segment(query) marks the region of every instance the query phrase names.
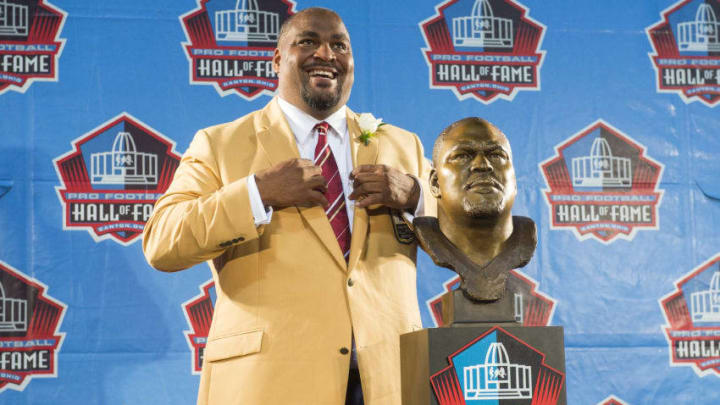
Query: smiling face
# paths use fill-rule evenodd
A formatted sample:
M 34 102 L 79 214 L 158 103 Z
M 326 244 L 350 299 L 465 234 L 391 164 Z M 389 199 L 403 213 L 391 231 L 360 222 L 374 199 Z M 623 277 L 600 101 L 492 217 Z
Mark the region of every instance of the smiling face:
M 486 218 L 509 217 L 517 190 L 515 176 L 509 143 L 503 133 L 487 121 L 476 118 L 468 118 L 453 124 L 436 145 L 433 154 L 434 167 L 430 180 L 432 193 L 438 200 L 438 217 L 442 221 L 442 217 L 488 219 Z
M 330 115 L 348 101 L 354 79 L 354 64 L 349 35 L 340 17 L 332 11 L 324 9 L 309 9 L 295 15 L 281 36 L 273 58 L 273 66 L 279 78 L 279 93 L 282 98 L 316 118 L 322 119 Z

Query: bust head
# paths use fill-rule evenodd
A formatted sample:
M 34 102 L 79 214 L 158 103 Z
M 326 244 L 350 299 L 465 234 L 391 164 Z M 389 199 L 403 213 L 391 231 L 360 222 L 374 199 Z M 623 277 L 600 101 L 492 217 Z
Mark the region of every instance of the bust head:
M 430 176 L 431 193 L 438 199 L 438 219 L 441 224 L 448 221 L 468 225 L 506 220 L 511 221 L 511 210 L 517 191 L 516 179 L 512 162 L 512 154 L 508 140 L 500 130 L 488 121 L 475 117 L 470 117 L 455 122 L 449 126 L 438 136 L 433 149 L 433 159 L 434 167 Z
M 461 281 L 460 289 L 470 301 L 488 303 L 497 301 L 497 305 L 482 314 L 474 313 L 468 316 L 482 318 L 493 312 L 492 319 L 513 319 L 513 304 L 509 298 L 503 300 L 507 275 L 510 270 L 522 267 L 531 260 L 537 241 L 535 224 L 529 217 L 512 217 L 511 210 L 518 190 L 512 160 L 512 154 L 508 140 L 498 128 L 484 119 L 472 117 L 455 122 L 442 131 L 435 143 L 433 150 L 434 167 L 430 174 L 430 191 L 437 200 L 438 218 L 418 217 L 414 219 L 415 232 L 421 245 L 437 265 L 452 269 L 460 275 Z

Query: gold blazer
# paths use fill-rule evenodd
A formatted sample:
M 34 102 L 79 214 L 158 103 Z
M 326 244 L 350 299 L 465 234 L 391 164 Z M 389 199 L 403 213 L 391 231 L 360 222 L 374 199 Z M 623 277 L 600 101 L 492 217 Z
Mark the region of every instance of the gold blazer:
M 152 217 L 146 224 L 142 247 L 151 266 L 167 272 L 180 270 L 208 260 L 218 294 L 205 355 L 197 404 L 225 405 L 344 404 L 352 337 L 354 333 L 366 405 L 400 404 L 399 335 L 421 328 L 416 291 L 416 243 L 402 243 L 395 232 L 389 208 L 355 209 L 349 263 L 345 262 L 323 207 L 275 209 L 270 225 L 255 227 L 247 189 L 247 176 L 285 160 L 300 157 L 294 137 L 274 98 L 266 107 L 229 123 L 199 130 L 185 154 L 165 195 L 157 201 Z M 367 146 L 356 140 L 360 133 L 356 113 L 346 110 L 353 165 L 386 164 L 421 179 L 427 214 L 435 214 L 435 202 L 426 186 L 430 166 L 417 136 L 387 124 Z

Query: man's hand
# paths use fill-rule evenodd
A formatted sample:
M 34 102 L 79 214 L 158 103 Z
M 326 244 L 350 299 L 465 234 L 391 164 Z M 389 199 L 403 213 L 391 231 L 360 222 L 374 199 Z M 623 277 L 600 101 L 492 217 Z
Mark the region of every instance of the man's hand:
M 353 191 L 348 198 L 352 200 L 357 200 L 356 207 L 364 208 L 374 204 L 379 204 L 393 208 L 415 210 L 420 196 L 420 186 L 414 178 L 395 169 L 384 165 L 361 165 L 353 170 L 350 177 L 353 182 Z
M 324 195 L 327 188 L 326 181 L 319 166 L 315 166 L 312 161 L 304 159 L 292 159 L 280 163 L 270 168 L 255 174 L 256 183 L 261 199 L 265 205 L 278 209 L 295 205 L 300 206 L 311 206 L 316 205 L 327 206 L 328 202 Z

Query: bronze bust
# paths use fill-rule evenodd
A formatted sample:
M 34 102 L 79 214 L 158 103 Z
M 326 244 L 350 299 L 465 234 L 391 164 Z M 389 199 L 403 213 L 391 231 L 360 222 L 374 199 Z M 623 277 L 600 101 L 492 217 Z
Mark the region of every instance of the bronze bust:
M 491 123 L 480 118 L 470 117 L 455 122 L 442 131 L 435 143 L 433 150 L 433 169 L 430 175 L 431 192 L 438 202 L 438 217 L 419 217 L 414 220 L 415 232 L 421 245 L 437 265 L 449 268 L 458 273 L 461 279 L 460 289 L 466 297 L 474 303 L 491 303 L 501 300 L 505 296 L 507 274 L 510 270 L 522 267 L 530 261 L 537 243 L 536 227 L 533 221 L 526 217 L 513 217 L 511 211 L 517 192 L 517 187 L 509 142 L 503 133 Z

